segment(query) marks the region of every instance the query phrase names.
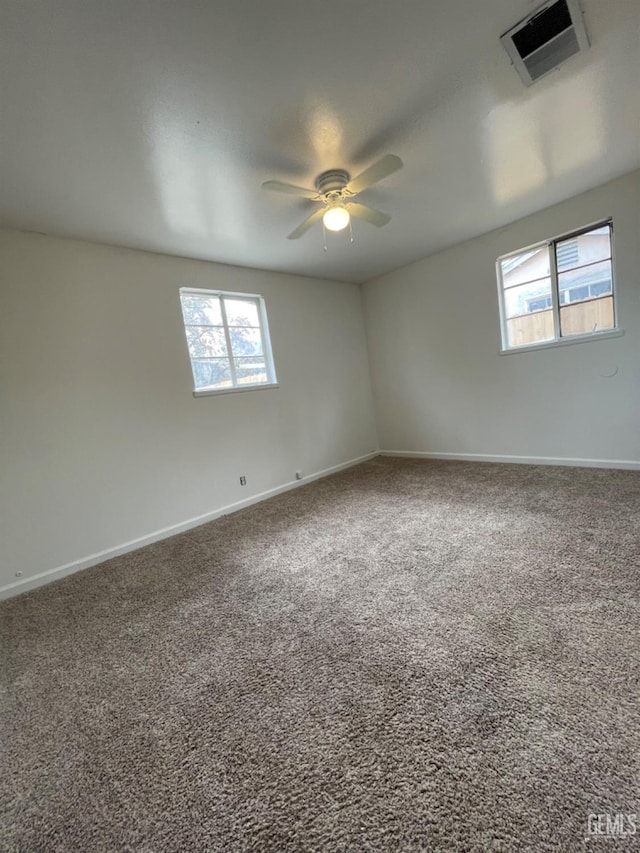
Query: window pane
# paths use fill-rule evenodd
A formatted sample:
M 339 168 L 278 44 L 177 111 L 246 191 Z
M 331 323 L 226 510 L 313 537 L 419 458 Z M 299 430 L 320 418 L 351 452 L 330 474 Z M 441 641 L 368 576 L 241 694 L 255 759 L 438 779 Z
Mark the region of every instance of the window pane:
M 565 337 L 580 334 L 588 334 L 614 328 L 613 296 L 605 297 L 582 303 L 576 303 L 561 307 L 560 314 L 561 335 Z
M 216 358 L 212 359 L 192 359 L 192 363 L 195 385 L 196 389 L 211 388 L 218 388 L 231 387 L 232 383 L 230 373 L 229 360 L 225 358 Z
M 612 288 L 612 279 L 611 260 L 602 262 L 561 273 L 558 278 L 561 305 L 595 297 L 604 293 L 610 293 Z
M 206 296 L 204 297 L 191 294 L 181 294 L 181 298 L 184 320 L 186 324 L 221 325 L 222 321 L 220 302 L 217 296 Z
M 237 385 L 250 386 L 276 382 L 273 364 L 266 361 L 265 347 L 269 347 L 268 330 L 263 328 L 264 306 L 261 296 L 193 290 L 185 288 L 180 294 L 185 331 L 194 380 L 195 389 L 199 391 L 232 388 Z
M 187 340 L 190 354 L 192 358 L 202 357 L 227 356 L 226 340 L 223 328 L 217 327 L 186 327 Z
M 262 344 L 260 330 L 258 329 L 246 327 L 233 327 L 229 330 L 231 340 L 233 355 L 237 356 L 262 355 Z
M 505 291 L 504 296 L 505 316 L 508 318 L 531 313 L 551 306 L 551 278 L 546 278 L 540 280 L 526 283 Z
M 523 346 L 528 344 L 537 343 L 554 339 L 554 332 L 553 311 L 549 309 L 516 317 L 512 319 L 508 319 L 506 323 L 508 344 L 509 347 Z
M 252 326 L 256 327 L 260 326 L 258 307 L 254 300 L 246 300 L 225 298 L 225 308 L 227 316 L 227 322 L 229 326 Z
M 250 384 L 268 381 L 265 361 L 263 357 L 245 357 L 235 359 L 236 378 L 238 384 Z
M 560 242 L 556 244 L 556 252 L 558 271 L 566 270 L 579 266 L 610 258 L 611 252 L 610 231 L 609 226 L 603 226 Z
M 522 252 L 501 261 L 502 279 L 504 288 L 506 289 L 525 282 L 546 278 L 550 275 L 549 252 L 547 245 Z

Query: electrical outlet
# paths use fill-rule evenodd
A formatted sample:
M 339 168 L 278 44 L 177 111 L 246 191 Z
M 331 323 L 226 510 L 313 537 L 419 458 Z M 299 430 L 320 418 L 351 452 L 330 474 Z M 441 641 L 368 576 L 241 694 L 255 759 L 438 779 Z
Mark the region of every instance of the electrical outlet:
M 246 476 L 242 475 L 244 476 L 240 476 L 240 484 L 243 486 L 247 485 L 246 484 Z

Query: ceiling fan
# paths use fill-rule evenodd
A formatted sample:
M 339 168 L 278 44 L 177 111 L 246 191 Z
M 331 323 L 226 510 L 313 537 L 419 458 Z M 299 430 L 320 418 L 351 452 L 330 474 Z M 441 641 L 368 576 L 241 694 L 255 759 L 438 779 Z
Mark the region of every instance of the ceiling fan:
M 289 235 L 287 239 L 298 239 L 316 223 L 322 220 L 325 228 L 332 231 L 340 231 L 348 226 L 353 216 L 379 227 L 388 223 L 391 219 L 390 215 L 351 200 L 356 195 L 401 168 L 403 164 L 400 158 L 394 155 L 387 154 L 352 180 L 346 170 L 334 169 L 323 172 L 315 179 L 315 190 L 273 180 L 262 183 L 262 189 L 298 195 L 322 203 L 323 207 L 319 208 L 305 220 Z

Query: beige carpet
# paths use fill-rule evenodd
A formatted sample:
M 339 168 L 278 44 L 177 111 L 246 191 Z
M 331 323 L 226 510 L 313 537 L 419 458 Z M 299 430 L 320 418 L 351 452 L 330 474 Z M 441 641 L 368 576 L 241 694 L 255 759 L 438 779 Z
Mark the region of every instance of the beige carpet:
M 3 813 L 0 847 L 3 851 L 135 851 L 141 853 L 168 851 L 584 851 L 588 813 L 640 813 L 640 536 L 640 475 L 632 472 L 379 459 L 1 604 L 4 768 L 0 788 Z M 637 850 L 635 838 L 590 843 L 606 850 Z

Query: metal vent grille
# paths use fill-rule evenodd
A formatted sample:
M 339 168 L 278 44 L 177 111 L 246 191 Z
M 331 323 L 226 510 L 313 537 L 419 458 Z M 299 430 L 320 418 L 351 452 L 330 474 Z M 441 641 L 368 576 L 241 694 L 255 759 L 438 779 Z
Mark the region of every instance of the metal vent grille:
M 579 255 L 578 239 L 572 239 L 556 244 L 556 254 L 558 269 L 567 269 L 578 265 Z
M 531 84 L 559 66 L 569 58 L 590 46 L 578 0 L 550 0 L 532 14 L 501 36 L 502 43 L 526 86 Z

